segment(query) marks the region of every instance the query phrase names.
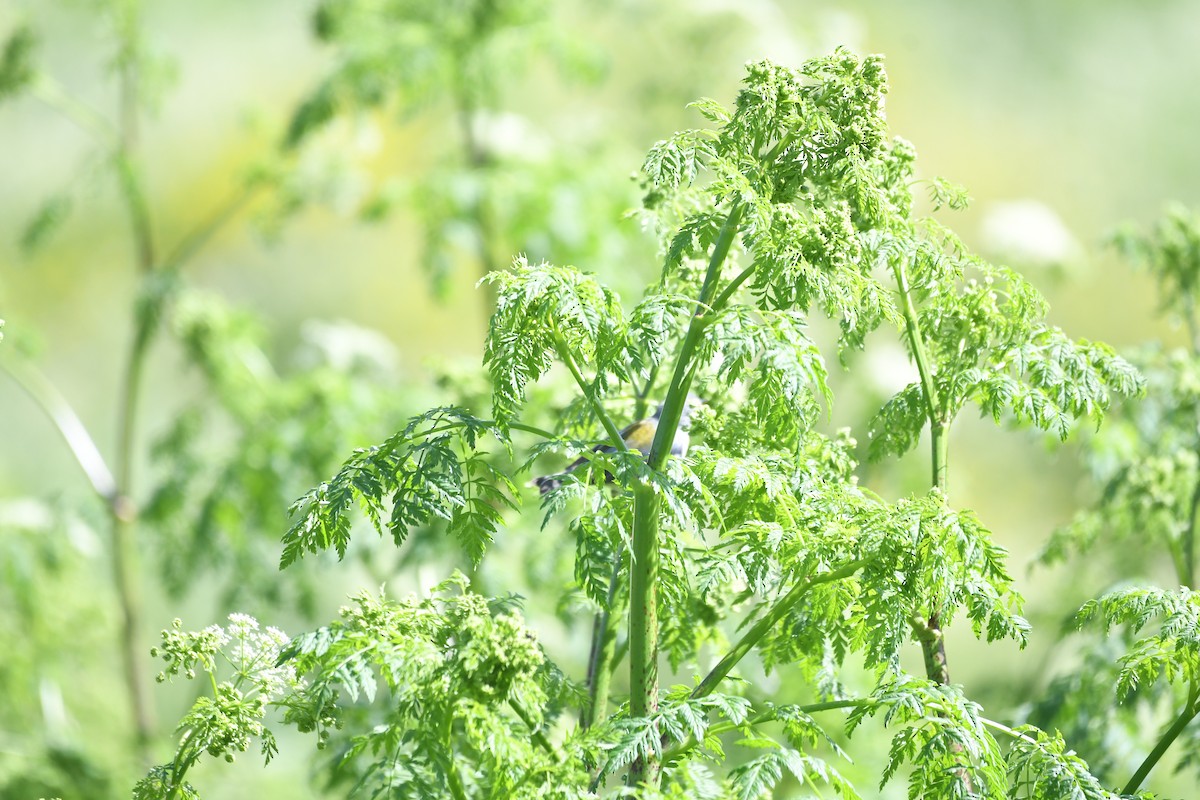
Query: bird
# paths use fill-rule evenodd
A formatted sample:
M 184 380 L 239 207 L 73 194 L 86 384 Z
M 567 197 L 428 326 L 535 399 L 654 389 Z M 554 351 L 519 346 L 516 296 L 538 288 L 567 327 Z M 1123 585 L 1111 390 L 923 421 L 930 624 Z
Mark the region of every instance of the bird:
M 639 451 L 644 458 L 648 458 L 657 431 L 658 423 L 666 405 L 662 402 L 651 417 L 631 423 L 620 432 L 621 438 L 629 449 Z M 686 429 L 690 422 L 690 416 L 695 407 L 701 404 L 701 400 L 694 394 L 689 393 L 685 401 L 669 454 L 676 456 L 685 455 L 690 443 L 690 436 Z M 570 464 L 560 473 L 536 477 L 529 483 L 539 489 L 540 494 L 544 495 L 559 488 L 562 483 L 562 478 L 590 460 L 587 456 L 582 456 Z M 593 447 L 593 452 L 613 453 L 617 449 L 610 444 L 601 444 Z

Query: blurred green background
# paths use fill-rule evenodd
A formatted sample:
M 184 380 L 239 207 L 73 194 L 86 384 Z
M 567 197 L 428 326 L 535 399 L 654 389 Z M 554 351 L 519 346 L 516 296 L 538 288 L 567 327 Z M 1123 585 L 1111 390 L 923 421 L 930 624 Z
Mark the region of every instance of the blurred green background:
M 454 400 L 479 363 L 488 297 L 473 288 L 484 260 L 500 267 L 518 249 L 592 269 L 630 300 L 657 268 L 653 241 L 620 213 L 640 202 L 633 174 L 653 141 L 701 121 L 685 104 L 704 95 L 731 102 L 745 61 L 767 57 L 792 65 L 839 45 L 887 56 L 890 128 L 917 146 L 920 172 L 964 184 L 974 199 L 969 210 L 940 216 L 982 255 L 1022 270 L 1049 296 L 1053 324 L 1125 350 L 1149 339 L 1181 340 L 1177 327 L 1156 318 L 1153 285 L 1103 244 L 1121 222 L 1148 223 L 1170 201 L 1200 203 L 1198 4 L 1185 2 L 796 2 L 738 1 L 593 3 L 565 0 L 548 5 L 543 22 L 555 40 L 525 40 L 512 66 L 494 71 L 483 136 L 490 151 L 482 183 L 460 141 L 460 113 L 448 89 L 437 87 L 416 106 L 399 103 L 346 116 L 290 157 L 288 179 L 304 201 L 291 204 L 270 190 L 255 198 L 185 267 L 185 280 L 259 316 L 270 358 L 295 367 L 331 329 L 395 362 L 347 443 L 380 441 L 407 413 Z M 138 278 L 126 211 L 85 132 L 36 97 L 20 95 L 0 105 L 0 312 L 8 346 L 30 352 L 108 455 L 118 447 L 116 419 Z M 0 534 L 30 528 L 65 542 L 39 587 L 41 605 L 7 609 L 41 631 L 1 671 L 0 784 L 24 795 L 17 777 L 40 770 L 55 775 L 84 767 L 42 767 L 40 742 L 54 741 L 101 772 L 96 796 L 124 796 L 136 770 L 118 732 L 129 727 L 121 687 L 103 514 L 90 507 L 88 485 L 46 418 L 7 375 L 0 375 Z M 144 2 L 140 23 L 167 88 L 139 125 L 139 157 L 156 236 L 170 244 L 221 206 L 276 146 L 296 107 L 340 64 L 345 52 L 315 39 L 312 3 L 289 0 L 178 2 Z M 1111 580 L 1111 564 L 1024 573 L 1031 554 L 1090 497 L 1075 451 L 970 420 L 955 431 L 950 482 L 954 505 L 974 509 L 1008 549 L 1034 625 L 1048 633 L 1023 654 L 1010 644 L 981 646 L 959 625 L 948 637 L 954 677 L 989 708 L 1012 709 L 1014 688 L 1039 685 L 1062 617 Z M 0 38 L 26 23 L 38 34 L 37 68 L 103 116 L 117 117 L 112 31 L 96 1 L 9 0 L 0 6 Z M 178 348 L 159 342 L 146 365 L 135 499 L 143 503 L 165 469 L 149 450 L 205 387 Z M 207 797 L 311 794 L 305 743 L 264 772 L 253 756 L 195 774 Z M 851 425 L 861 441 L 876 398 L 910 379 L 902 350 L 883 347 L 860 357 L 835 386 L 839 403 L 830 426 Z M 265 619 L 293 631 L 329 618 L 348 591 L 392 577 L 368 555 L 342 568 L 322 562 L 309 614 L 262 597 L 246 601 Z M 148 600 L 141 627 L 148 642 L 177 615 L 197 629 L 233 610 L 202 589 L 172 600 L 148 566 L 142 581 Z M 927 454 L 923 447 L 902 463 L 864 466 L 863 483 L 891 498 L 921 488 Z M 447 199 L 430 185 L 459 200 L 486 187 L 496 232 L 483 259 L 461 213 L 437 216 Z M 18 244 L 39 206 L 66 189 L 73 205 L 58 231 L 33 253 Z M 187 687 L 155 688 L 160 729 L 168 731 L 191 700 Z M 583 626 L 559 628 L 543 608 L 550 640 L 582 641 Z M 8 571 L 42 545 L 0 548 Z M 265 548 L 287 527 L 282 503 Z M 446 275 L 442 292 L 432 290 L 430 263 Z M 1143 566 L 1150 578 L 1169 574 L 1153 560 Z M 415 567 L 395 583 L 412 589 Z M 555 187 L 542 198 L 529 185 Z

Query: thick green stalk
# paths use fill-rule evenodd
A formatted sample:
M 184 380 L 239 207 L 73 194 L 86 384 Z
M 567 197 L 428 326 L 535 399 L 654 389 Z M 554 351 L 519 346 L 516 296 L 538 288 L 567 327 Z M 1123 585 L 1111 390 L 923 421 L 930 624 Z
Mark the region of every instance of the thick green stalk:
M 148 682 L 141 666 L 146 649 L 141 636 L 141 599 L 135 526 L 136 508 L 132 499 L 135 434 L 138 415 L 138 398 L 149 337 L 143 334 L 145 322 L 139 321 L 124 377 L 120 407 L 117 461 L 116 492 L 109 506 L 112 535 L 113 578 L 117 593 L 121 617 L 121 640 L 124 669 L 138 745 L 146 756 L 145 748 L 154 733 L 153 714 Z
M 454 800 L 469 800 L 457 768 L 457 762 L 455 757 L 452 737 L 454 718 L 452 712 L 447 714 L 442 726 L 442 732 L 444 751 L 441 755 L 446 773 L 448 789 Z
M 741 204 L 735 202 L 728 215 L 712 251 L 696 308 L 680 348 L 649 459 L 649 467 L 654 470 L 660 470 L 665 462 L 681 419 L 696 366 L 693 362 L 694 352 L 711 317 L 713 299 L 723 266 L 736 236 L 744 209 Z
M 596 614 L 587 675 L 588 701 L 581 713 L 580 722 L 583 729 L 587 729 L 598 720 L 603 719 L 607 713 L 607 703 L 612 674 L 611 666 L 616 648 L 617 632 L 614 624 L 616 607 L 624 557 L 624 548 L 619 546 L 613 560 L 613 566 L 605 606 Z
M 892 266 L 897 283 L 911 351 L 919 372 L 931 435 L 931 459 L 932 485 L 945 495 L 947 490 L 949 415 L 940 400 L 931 360 L 927 351 L 902 260 L 896 260 Z M 920 639 L 927 676 L 939 684 L 949 684 L 949 673 L 939 613 L 934 609 L 930 615 Z
M 645 717 L 655 713 L 658 705 L 658 636 L 657 597 L 660 515 L 660 497 L 651 486 L 642 484 L 634 488 L 634 511 L 629 616 L 631 716 Z M 695 311 L 680 347 L 673 374 L 648 461 L 651 470 L 660 470 L 664 465 L 680 421 L 695 370 L 694 355 L 701 338 L 723 266 L 736 236 L 743 211 L 742 206 L 735 202 L 728 214 L 712 253 Z M 630 783 L 658 786 L 662 769 L 656 761 L 637 759 L 630 767 Z
M 110 507 L 112 538 L 113 577 L 120 609 L 122 654 L 138 748 L 143 761 L 148 759 L 148 744 L 153 734 L 154 720 L 148 677 L 142 666 L 146 649 L 141 636 L 141 599 L 135 521 L 136 511 L 133 499 L 133 464 L 142 371 L 157 317 L 148 307 L 139 307 L 135 314 L 135 329 L 123 379 L 119 410 L 116 468 L 116 492 Z M 138 268 L 144 289 L 155 270 L 155 247 L 149 211 L 136 162 L 139 86 L 138 65 L 135 51 L 136 19 L 132 19 L 126 31 L 120 76 L 118 137 L 116 163 L 121 193 L 129 212 Z
M 1188 699 L 1182 711 L 1144 760 L 1122 791 L 1122 795 L 1132 795 L 1137 792 L 1153 768 L 1195 717 L 1200 714 L 1200 684 L 1193 682 L 1189 688 Z
M 836 581 L 854 574 L 867 563 L 861 559 L 849 563 L 835 570 L 798 583 L 785 595 L 781 598 L 749 629 L 691 693 L 693 700 L 710 695 L 728 675 L 741 659 L 745 657 L 762 638 L 780 622 L 806 593 L 816 586 Z
M 658 497 L 651 487 L 639 486 L 635 491 L 633 546 L 629 616 L 630 664 L 630 716 L 645 717 L 652 715 L 658 708 L 658 633 L 657 602 L 659 511 Z M 657 787 L 660 776 L 658 763 L 646 763 L 639 759 L 631 767 L 631 783 L 635 785 L 641 781 Z

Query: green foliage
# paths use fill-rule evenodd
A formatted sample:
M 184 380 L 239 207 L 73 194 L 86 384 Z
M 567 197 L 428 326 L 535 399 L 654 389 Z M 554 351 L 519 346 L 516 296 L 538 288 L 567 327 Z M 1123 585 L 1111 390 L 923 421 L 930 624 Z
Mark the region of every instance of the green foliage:
M 968 402 L 975 403 L 998 423 L 1006 416 L 1067 439 L 1075 419 L 1101 420 L 1114 395 L 1134 395 L 1143 390 L 1143 382 L 1135 368 L 1104 345 L 1070 339 L 1062 331 L 1041 322 L 1048 308 L 1038 292 L 1013 271 L 992 267 L 962 253 L 960 244 L 948 233 L 942 232 L 951 252 L 947 253 L 925 241 L 913 245 L 883 238 L 878 244 L 874 256 L 900 260 L 911 269 L 910 279 L 920 304 L 914 325 L 928 337 L 930 381 L 938 403 L 931 409 L 923 385 L 913 383 L 889 400 L 872 423 L 871 456 L 901 455 L 913 447 L 928 419 L 951 422 Z M 982 277 L 967 278 L 972 271 Z
M 406 119 L 440 110 L 455 126 L 429 145 L 440 155 L 427 173 L 395 179 L 352 199 L 361 217 L 379 221 L 401 202 L 422 218 L 425 243 L 421 257 L 439 295 L 445 292 L 447 280 L 461 260 L 475 261 L 483 275 L 507 261 L 512 251 L 589 260 L 623 255 L 624 246 L 612 235 L 581 234 L 580 220 L 589 212 L 616 213 L 629 201 L 626 187 L 580 164 L 603 164 L 601 143 L 584 143 L 579 150 L 554 148 L 548 121 L 527 119 L 505 110 L 510 94 L 532 64 L 549 61 L 567 79 L 592 79 L 601 71 L 597 53 L 553 24 L 555 5 L 541 0 L 469 0 L 432 4 L 408 0 L 327 0 L 318 5 L 312 25 L 318 38 L 336 52 L 336 66 L 299 105 L 292 117 L 281 146 L 287 152 L 327 149 L 335 162 L 341 149 L 336 136 L 324 141 L 338 124 L 360 126 L 381 110 Z M 302 189 L 282 209 L 289 213 L 309 200 Z
M 1102 345 L 1073 340 L 1044 322 L 1046 302 L 1021 276 L 971 256 L 950 232 L 913 214 L 915 150 L 887 136 L 882 62 L 839 51 L 794 70 L 766 62 L 751 63 L 731 111 L 708 99 L 695 106 L 714 128 L 679 133 L 654 146 L 644 163 L 644 222 L 661 236 L 663 273 L 628 314 L 615 291 L 583 269 L 520 258 L 483 278 L 497 300 L 484 348 L 494 420 L 448 405 L 417 416 L 379 446 L 357 449 L 337 472 L 294 503 L 281 564 L 329 549 L 344 557 L 354 533 L 355 506 L 399 547 L 416 530 L 446 531 L 479 569 L 497 531 L 522 516 L 517 475 L 550 451 L 583 455 L 544 498 L 541 536 L 574 535 L 574 585 L 558 586 L 561 618 L 594 612 L 586 678 L 576 684 L 508 598 L 487 600 L 458 575 L 425 596 L 396 601 L 359 594 L 335 624 L 292 640 L 281 659 L 307 681 L 275 702 L 284 719 L 337 753 L 328 775 L 369 796 L 474 797 L 662 797 L 763 798 L 822 783 L 843 799 L 860 796 L 827 757 L 849 746 L 817 713 L 850 708 L 843 735 L 853 739 L 875 715 L 893 730 L 880 784 L 905 777 L 910 797 L 1113 797 L 1057 734 L 996 722 L 945 677 L 944 629 L 965 617 L 979 639 L 1026 641 L 1031 632 L 1003 550 L 974 513 L 952 506 L 945 487 L 946 432 L 966 404 L 1066 437 L 1077 419 L 1100 420 L 1115 395 L 1135 395 L 1143 385 L 1135 368 Z M 866 346 L 870 332 L 890 325 L 906 344 L 922 378 L 883 406 L 873 426 L 871 455 L 904 454 L 928 425 L 935 441 L 930 491 L 890 502 L 857 485 L 853 438 L 821 434 L 822 408 L 832 406 L 824 354 L 807 332 L 811 314 L 838 321 L 842 356 Z M 388 102 L 374 59 L 426 52 L 412 79 L 438 83 L 441 60 L 398 36 L 437 30 L 453 50 L 457 34 L 429 10 L 410 27 L 390 25 L 407 3 L 322 5 L 319 27 L 333 42 L 353 25 L 375 24 L 383 33 L 346 61 L 332 86 L 371 106 Z M 1166 669 L 1161 660 L 1193 621 L 1171 616 L 1134 674 L 1142 684 Z M 776 703 L 755 685 L 756 668 L 797 677 L 815 704 Z M 627 445 L 617 420 L 661 397 L 654 444 Z M 576 398 L 547 407 L 529 398 L 561 366 Z M 657 690 L 660 661 L 695 677 L 664 693 Z M 670 451 L 687 404 L 694 444 L 686 455 Z M 476 19 L 461 41 L 500 36 L 504 5 L 492 28 Z M 960 206 L 965 193 L 935 180 L 934 205 Z M 925 656 L 927 677 L 911 676 L 901 664 L 913 645 Z M 335 111 L 331 94 L 310 110 L 315 125 Z M 629 648 L 628 687 L 610 680 Z M 1115 600 L 1102 608 L 1117 621 L 1129 616 Z M 221 693 L 197 705 L 197 726 Z M 500 443 L 503 456 L 481 449 L 488 437 Z M 190 653 L 212 648 L 189 638 Z
M 1077 755 L 1068 749 L 1060 733 L 1050 734 L 1029 725 L 1016 728 L 1016 736 L 1007 757 L 1009 781 L 1014 790 L 1010 796 L 1022 800 L 1054 800 L 1058 798 L 1077 798 L 1081 800 L 1110 800 L 1119 796 L 1104 788 L 1088 770 L 1088 765 Z
M 402 544 L 412 528 L 438 518 L 446 521 L 450 532 L 472 559 L 477 563 L 501 518 L 497 503 L 515 507 L 516 486 L 494 469 L 476 447 L 479 437 L 488 433 L 507 445 L 507 434 L 495 423 L 475 418 L 459 408 L 439 408 L 413 418 L 403 430 L 379 445 L 357 451 L 330 480 L 309 491 L 291 507 L 296 520 L 285 536 L 281 566 L 287 567 L 305 554 L 333 548 L 343 558 L 351 534 L 351 510 L 357 500 L 378 530 L 389 530 L 397 545 Z
M 1196 299 L 1200 289 L 1200 217 L 1182 206 L 1175 205 L 1168 208 L 1163 218 L 1147 233 L 1140 233 L 1130 226 L 1122 228 L 1114 237 L 1114 243 L 1121 252 L 1135 264 L 1143 266 L 1152 274 L 1158 283 L 1162 310 L 1180 315 L 1194 331 L 1196 324 Z
M 541 732 L 561 711 L 562 684 L 515 608 L 465 592 L 466 579 L 458 574 L 423 599 L 394 600 L 362 594 L 342 610 L 341 621 L 288 642 L 272 630 L 258 637 L 270 646 L 254 641 L 234 649 L 238 678 L 254 687 L 235 703 L 225 702 L 242 684 L 217 684 L 212 697 L 201 697 L 183 724 L 185 750 L 227 756 L 246 748 L 250 738 L 262 738 L 264 754 L 270 759 L 274 740 L 259 721 L 267 704 L 283 711 L 283 722 L 317 734 L 323 746 L 348 713 L 347 704 L 381 702 L 386 711 L 371 731 L 354 736 L 333 767 L 335 780 L 354 780 L 354 791 L 376 796 L 398 792 L 421 797 L 582 797 L 588 777 L 575 759 L 564 759 Z M 210 672 L 228 638 L 222 629 L 213 628 L 193 634 L 165 631 L 163 651 L 170 675 L 200 666 Z M 170 785 L 159 772 L 146 780 L 141 797 L 170 797 Z M 177 756 L 171 777 L 178 777 L 187 765 Z M 233 626 L 254 626 L 241 618 Z
M 883 684 L 876 689 L 872 703 L 855 709 L 848 718 L 847 727 L 851 732 L 865 719 L 882 711 L 885 724 L 899 727 L 892 741 L 880 788 L 892 778 L 904 763 L 912 764 L 909 797 L 972 797 L 1001 798 L 1005 796 L 1006 783 L 1003 759 L 997 744 L 985 727 L 980 707 L 963 696 L 957 688 L 904 677 L 896 681 Z
M 518 257 L 511 272 L 492 273 L 484 279 L 497 287 L 497 306 L 485 347 L 484 358 L 493 379 L 493 413 L 499 424 L 505 425 L 518 413 L 525 399 L 527 385 L 537 380 L 548 371 L 560 349 L 582 364 L 597 368 L 592 391 L 602 397 L 609 385 L 610 376 L 622 381 L 631 379 L 626 341 L 628 333 L 618 297 L 591 277 L 572 267 L 559 267 L 543 264 L 532 267 Z
M 94 751 L 80 746 L 70 735 L 70 719 L 51 710 L 70 696 L 78 665 L 105 643 L 100 635 L 107 620 L 104 608 L 94 603 L 82 605 L 62 601 L 62 586 L 69 586 L 87 597 L 102 595 L 105 587 L 96 573 L 94 555 L 101 539 L 89 515 L 81 515 L 62 501 L 48 502 L 25 498 L 0 501 L 0 630 L 0 645 L 6 654 L 0 661 L 0 684 L 6 688 L 0 699 L 0 728 L 6 744 L 0 758 L 0 797 L 107 797 L 113 792 L 115 782 Z M 28 697 L 39 697 L 43 707 L 30 710 Z M 41 737 L 14 733 L 41 729 Z M 99 679 L 97 683 L 107 689 L 111 686 Z M 64 631 L 71 634 L 64 644 Z
M 502 63 L 513 68 L 527 59 L 519 45 L 532 45 L 550 32 L 546 22 L 547 5 L 540 0 L 504 0 L 498 3 L 467 0 L 433 5 L 409 0 L 390 0 L 380 3 L 357 0 L 326 0 L 318 6 L 313 18 L 314 33 L 322 41 L 339 49 L 339 66 L 297 110 L 285 139 L 293 147 L 341 112 L 398 103 L 403 111 L 436 101 L 447 86 L 459 92 L 470 92 L 473 100 L 492 98 L 497 91 L 495 66 Z
M 1188 723 L 1200 709 L 1196 705 L 1195 578 L 1197 509 L 1200 504 L 1200 472 L 1196 456 L 1200 441 L 1197 429 L 1197 322 L 1194 314 L 1200 259 L 1195 221 L 1189 213 L 1176 206 L 1146 235 L 1127 227 L 1115 237 L 1120 250 L 1153 273 L 1162 294 L 1161 310 L 1183 319 L 1190 337 L 1191 350 L 1153 344 L 1136 353 L 1133 360 L 1146 375 L 1146 400 L 1123 409 L 1120 417 L 1088 440 L 1089 467 L 1101 491 L 1096 502 L 1051 536 L 1039 557 L 1045 564 L 1063 561 L 1075 554 L 1093 553 L 1104 542 L 1120 549 L 1126 568 L 1149 570 L 1162 554 L 1169 557 L 1179 589 L 1169 591 L 1157 588 L 1115 589 L 1085 604 L 1075 618 L 1079 625 L 1098 618 L 1105 638 L 1086 640 L 1080 666 L 1057 676 L 1033 709 L 1033 718 L 1044 724 L 1058 724 L 1106 775 L 1117 768 L 1115 755 L 1144 743 L 1147 731 L 1143 714 L 1154 708 L 1181 709 L 1171 724 L 1167 725 L 1125 790 L 1134 792 L 1178 737 L 1183 752 L 1179 768 L 1195 764 L 1195 734 L 1184 734 Z M 1123 705 L 1112 704 L 1114 694 Z
M 1136 640 L 1125 655 L 1120 658 L 1116 689 L 1119 698 L 1124 699 L 1132 692 L 1161 680 L 1171 683 L 1181 682 L 1194 686 L 1200 685 L 1200 599 L 1186 587 L 1174 592 L 1152 588 L 1135 588 L 1114 591 L 1085 604 L 1075 618 L 1078 626 L 1098 617 L 1106 632 L 1115 625 L 1128 625 L 1136 635 L 1152 622 L 1161 619 L 1156 633 Z
M 306 341 L 286 374 L 278 373 L 256 320 L 245 312 L 227 307 L 219 298 L 194 291 L 182 291 L 170 309 L 171 332 L 183 348 L 187 363 L 200 375 L 211 391 L 182 410 L 152 450 L 164 473 L 145 508 L 144 519 L 157 531 L 156 544 L 167 589 L 178 596 L 188 589 L 200 574 L 210 570 L 225 576 L 224 602 L 235 605 L 260 598 L 281 602 L 280 591 L 293 590 L 304 607 L 311 607 L 313 581 L 300 579 L 283 586 L 272 579 L 277 559 L 277 530 L 287 521 L 283 511 L 297 493 L 334 469 L 346 451 L 367 439 L 371 432 L 395 424 L 399 415 L 390 410 L 396 399 L 391 348 L 377 334 L 348 326 L 310 323 L 305 332 Z

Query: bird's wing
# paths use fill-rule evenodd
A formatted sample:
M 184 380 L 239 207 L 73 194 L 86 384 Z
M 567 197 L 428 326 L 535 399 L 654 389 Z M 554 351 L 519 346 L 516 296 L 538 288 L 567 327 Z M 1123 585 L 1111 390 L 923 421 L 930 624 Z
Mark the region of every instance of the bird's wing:
M 622 439 L 631 449 L 648 450 L 653 438 L 655 426 L 648 420 L 639 420 L 625 427 L 620 433 Z M 582 456 L 564 468 L 566 472 L 570 472 L 587 462 L 590 458 Z M 610 444 L 602 443 L 592 447 L 592 452 L 615 452 L 615 448 Z M 645 431 L 648 427 L 650 436 L 648 438 Z

